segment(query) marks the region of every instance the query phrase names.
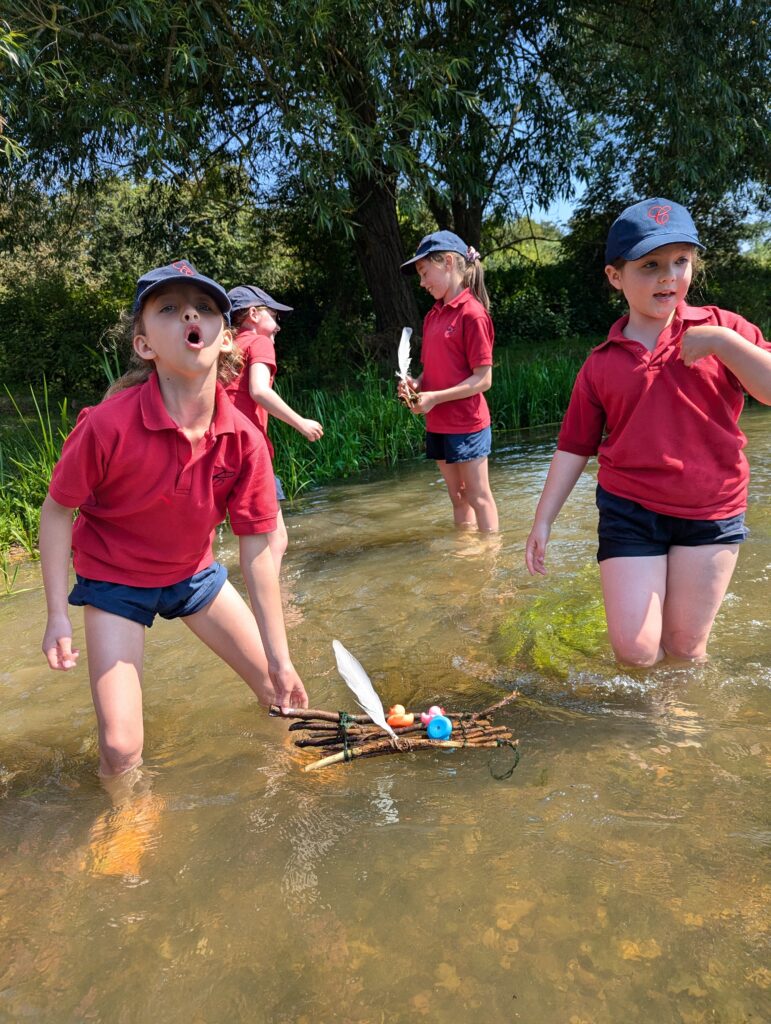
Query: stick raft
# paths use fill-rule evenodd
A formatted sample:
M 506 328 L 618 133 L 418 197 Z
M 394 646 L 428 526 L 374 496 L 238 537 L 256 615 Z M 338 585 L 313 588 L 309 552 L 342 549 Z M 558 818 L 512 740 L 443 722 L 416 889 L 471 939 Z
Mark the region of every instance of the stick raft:
M 351 714 L 320 709 L 293 709 L 283 712 L 273 705 L 269 712 L 272 716 L 293 719 L 288 731 L 296 735 L 294 746 L 324 756 L 305 765 L 303 771 L 308 772 L 365 757 L 399 754 L 427 749 L 493 749 L 507 745 L 517 751 L 517 741 L 506 726 L 497 726 L 492 723 L 491 716 L 517 698 L 519 694 L 515 691 L 489 707 L 479 712 L 445 713 L 452 723 L 453 729 L 450 740 L 433 740 L 428 737 L 426 729 L 417 716 L 414 725 L 394 728 L 395 739 L 386 734 L 367 714 Z

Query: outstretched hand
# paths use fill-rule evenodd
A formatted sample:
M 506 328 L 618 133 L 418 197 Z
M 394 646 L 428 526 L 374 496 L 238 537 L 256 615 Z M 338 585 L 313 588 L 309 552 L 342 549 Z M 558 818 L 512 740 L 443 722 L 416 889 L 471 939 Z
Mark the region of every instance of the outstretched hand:
M 269 671 L 274 690 L 274 695 L 270 703 L 277 705 L 280 709 L 307 708 L 309 704 L 307 694 L 300 678 L 293 666 L 289 666 L 280 670 Z
M 309 441 L 317 441 L 322 437 L 324 432 L 321 423 L 310 419 L 302 419 L 299 429 L 300 433 Z

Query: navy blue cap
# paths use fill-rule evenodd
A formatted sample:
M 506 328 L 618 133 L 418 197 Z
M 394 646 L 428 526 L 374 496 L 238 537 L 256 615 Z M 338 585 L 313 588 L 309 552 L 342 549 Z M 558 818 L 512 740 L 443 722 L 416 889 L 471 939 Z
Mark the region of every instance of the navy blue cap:
M 151 270 L 142 276 L 137 283 L 133 311 L 134 315 L 138 312 L 148 295 L 170 282 L 188 282 L 194 284 L 213 298 L 224 315 L 229 314 L 231 306 L 227 293 L 223 287 L 213 280 L 199 273 L 193 265 L 185 260 L 179 260 L 169 265 Z
M 277 302 L 268 293 L 256 286 L 242 285 L 231 289 L 227 294 L 231 304 L 232 311 L 235 312 L 255 306 L 263 306 L 275 311 L 289 313 L 293 311 L 293 307 Z
M 419 244 L 415 254 L 412 258 L 401 265 L 401 272 L 406 275 L 416 273 L 415 262 L 433 253 L 446 252 L 454 252 L 458 253 L 466 258 L 470 250 L 464 241 L 456 234 L 447 230 L 443 230 L 425 236 Z
M 692 244 L 700 248 L 705 248 L 699 240 L 696 228 L 688 211 L 681 204 L 662 198 L 653 198 L 641 201 L 625 209 L 611 226 L 606 243 L 605 262 L 609 264 L 620 258 L 627 260 L 639 259 L 658 247 L 677 242 Z

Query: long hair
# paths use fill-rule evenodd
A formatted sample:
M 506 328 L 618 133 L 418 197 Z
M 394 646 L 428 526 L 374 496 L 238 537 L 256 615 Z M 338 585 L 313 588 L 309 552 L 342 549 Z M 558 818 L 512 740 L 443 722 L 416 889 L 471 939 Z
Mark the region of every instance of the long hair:
M 473 250 L 468 250 L 474 253 L 474 259 L 469 259 L 456 252 L 450 252 L 456 269 L 460 272 L 464 288 L 469 288 L 488 313 L 491 306 L 489 296 L 484 285 L 484 270 L 482 266 L 481 259 Z M 425 257 L 432 262 L 439 264 L 443 263 L 446 252 L 436 252 Z
M 127 370 L 110 385 L 104 396 L 105 399 L 119 392 L 147 381 L 155 371 L 154 361 L 141 358 L 133 348 L 133 338 L 138 334 L 143 334 L 145 329 L 141 309 L 132 315 L 126 312 L 122 313 L 117 323 L 104 334 L 103 341 L 109 346 L 128 350 Z M 229 351 L 221 351 L 218 359 L 217 380 L 225 386 L 239 375 L 243 365 L 243 356 L 234 344 Z

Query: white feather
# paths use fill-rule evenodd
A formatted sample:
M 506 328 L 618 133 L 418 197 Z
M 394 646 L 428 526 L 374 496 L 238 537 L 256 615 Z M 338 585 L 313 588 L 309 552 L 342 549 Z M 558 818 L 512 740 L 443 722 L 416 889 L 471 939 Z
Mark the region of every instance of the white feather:
M 400 342 L 398 348 L 397 359 L 399 368 L 397 374 L 402 381 L 406 381 L 410 373 L 410 340 L 412 332 L 412 327 L 404 327 L 402 331 Z
M 354 694 L 358 704 L 371 719 L 376 724 L 396 740 L 396 735 L 391 727 L 387 724 L 382 703 L 373 686 L 366 672 L 356 658 L 337 640 L 333 640 L 333 648 L 336 658 L 338 670 L 343 679 Z

